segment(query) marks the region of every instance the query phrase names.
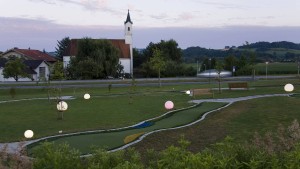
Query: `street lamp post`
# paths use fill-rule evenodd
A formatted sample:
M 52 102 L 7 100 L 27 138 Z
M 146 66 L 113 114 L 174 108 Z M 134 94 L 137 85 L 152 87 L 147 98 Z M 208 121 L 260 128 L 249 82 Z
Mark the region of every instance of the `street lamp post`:
M 197 66 L 196 77 L 198 75 L 199 69 L 199 61 L 197 59 Z
M 298 58 L 297 64 L 298 66 L 298 74 L 297 72 L 299 78 L 299 56 Z
M 269 62 L 265 62 L 266 66 L 266 78 L 267 80 L 267 76 L 268 66 Z
M 209 82 L 210 84 L 210 80 L 211 70 L 211 58 L 209 58 Z

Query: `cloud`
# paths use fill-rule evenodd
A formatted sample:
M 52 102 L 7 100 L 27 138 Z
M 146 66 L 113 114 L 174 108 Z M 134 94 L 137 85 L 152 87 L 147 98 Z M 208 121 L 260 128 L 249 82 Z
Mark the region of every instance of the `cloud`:
M 38 49 L 40 50 L 45 49 L 48 51 L 52 51 L 56 48 L 57 40 L 61 40 L 62 38 L 67 36 L 71 38 L 80 38 L 84 37 L 99 38 L 111 38 L 122 39 L 124 34 L 122 27 L 116 26 L 88 26 L 68 25 L 64 25 L 56 24 L 50 20 L 38 20 L 32 19 L 14 18 L 10 18 L 0 17 L 0 35 L 0 51 L 5 51 L 14 47 L 25 48 L 31 47 L 33 49 Z
M 185 21 L 190 20 L 196 18 L 196 16 L 191 13 L 185 12 L 183 13 L 182 13 L 178 16 L 177 20 L 184 20 Z
M 218 49 L 233 45 L 237 46 L 241 45 L 247 41 L 251 43 L 261 41 L 267 41 L 271 42 L 278 41 L 289 41 L 297 43 L 300 43 L 300 27 L 278 27 L 256 26 L 238 26 L 215 27 L 205 28 L 171 27 L 153 28 L 133 27 L 133 46 L 139 48 L 144 48 L 151 42 L 157 43 L 161 40 L 166 40 L 173 39 L 177 41 L 180 47 L 184 49 L 188 47 L 195 46 Z M 38 49 L 41 50 L 46 49 L 46 51 L 54 51 L 58 41 L 67 36 L 72 39 L 85 37 L 111 39 L 124 39 L 124 31 L 123 27 L 117 26 L 103 26 L 99 25 L 93 26 L 63 25 L 57 24 L 50 20 L 44 19 L 40 20 L 34 19 L 10 18 L 0 17 L 0 44 L 0 51 L 5 51 L 14 47 Z
M 194 0 L 195 2 L 210 6 L 211 6 L 221 9 L 240 9 L 244 10 L 248 8 L 250 7 L 248 7 L 246 8 L 245 6 L 232 3 L 224 3 L 224 1 L 220 1 L 218 0 L 214 1 L 198 0 Z
M 150 15 L 151 18 L 159 20 L 167 19 L 168 17 L 169 16 L 165 13 L 161 13 L 161 14 L 154 15 Z
M 89 11 L 96 12 L 100 11 L 103 12 L 108 12 L 114 15 L 115 15 L 119 16 L 124 14 L 124 13 L 117 10 L 114 10 L 108 6 L 109 4 L 109 0 L 29 0 L 35 2 L 44 3 L 52 5 L 56 5 L 71 4 L 75 5 L 80 6 L 84 9 Z

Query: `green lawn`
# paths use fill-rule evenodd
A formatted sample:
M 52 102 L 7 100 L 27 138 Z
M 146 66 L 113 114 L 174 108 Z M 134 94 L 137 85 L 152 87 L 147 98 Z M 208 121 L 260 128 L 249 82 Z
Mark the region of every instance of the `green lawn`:
M 290 97 L 274 97 L 268 98 L 255 99 L 234 104 L 225 111 L 241 109 L 242 110 L 238 115 L 233 115 L 231 120 L 226 123 L 225 125 L 229 135 L 233 137 L 238 141 L 243 142 L 252 138 L 255 132 L 260 132 L 258 133 L 263 134 L 269 131 L 276 132 L 276 131 L 280 123 L 284 126 L 289 126 L 294 119 L 300 120 L 300 115 L 298 106 L 300 102 L 300 98 Z
M 58 114 L 57 116 L 56 104 L 53 99 L 50 103 L 47 99 L 43 100 L 38 100 L 4 103 L 0 104 L 0 127 L 1 133 L 0 142 L 14 141 L 21 140 L 23 136 L 23 132 L 28 129 L 34 130 L 35 138 L 57 134 L 59 130 L 63 130 L 65 132 L 71 132 L 87 130 L 104 129 L 128 126 L 139 122 L 165 113 L 164 104 L 166 100 L 172 100 L 175 104 L 175 108 L 187 107 L 189 104 L 186 102 L 191 98 L 183 93 L 179 92 L 164 92 L 160 93 L 140 93 L 132 95 L 93 96 L 91 92 L 92 98 L 89 100 L 85 100 L 81 97 L 73 100 L 67 100 L 69 108 L 64 114 L 64 120 L 57 120 Z
M 160 87 L 115 87 L 109 92 L 107 88 L 63 88 L 60 95 L 67 95 L 74 96 L 76 100 L 66 100 L 70 107 L 64 114 L 64 120 L 57 120 L 57 113 L 55 101 L 46 99 L 5 103 L 0 103 L 0 127 L 1 133 L 0 142 L 7 142 L 24 140 L 23 132 L 28 129 L 35 131 L 34 139 L 51 135 L 57 135 L 61 129 L 64 133 L 100 129 L 117 128 L 132 125 L 144 120 L 158 116 L 166 112 L 164 105 L 165 101 L 172 100 L 175 104 L 175 109 L 191 106 L 187 102 L 192 99 L 182 91 L 193 88 L 217 88 L 217 82 L 212 79 L 211 84 L 173 85 Z M 286 98 L 281 100 L 277 98 L 270 98 L 266 99 L 258 99 L 236 103 L 223 111 L 230 111 L 227 114 L 232 120 L 220 125 L 226 128 L 227 133 L 241 140 L 248 137 L 252 133 L 258 129 L 266 130 L 272 128 L 282 120 L 285 124 L 290 122 L 291 119 L 298 117 L 296 112 L 299 98 Z M 248 82 L 251 90 L 233 91 L 223 90 L 220 94 L 215 90 L 214 98 L 225 98 L 264 94 L 284 93 L 283 86 L 287 83 L 291 83 L 295 85 L 295 93 L 299 93 L 299 79 L 280 79 L 276 80 L 264 80 Z M 188 116 L 184 114 L 180 113 L 160 121 L 157 121 L 155 125 L 144 130 L 134 131 L 127 131 L 117 137 L 120 138 L 140 132 L 146 132 L 162 128 L 167 128 L 181 125 L 194 120 L 199 116 L 198 111 L 191 109 Z M 7 100 L 42 97 L 47 99 L 48 90 L 45 88 L 41 89 L 16 89 L 16 94 L 15 98 L 11 98 L 8 89 L 0 90 L 0 100 Z M 90 100 L 83 100 L 83 93 L 90 93 L 92 97 Z M 75 140 L 76 144 L 80 143 L 87 138 L 78 136 Z M 207 95 L 194 98 L 197 99 L 210 98 L 212 97 Z M 58 94 L 51 88 L 50 95 L 55 96 Z M 231 115 L 230 112 L 238 112 L 241 116 Z M 283 114 L 286 116 L 277 116 L 284 111 L 292 112 Z M 114 143 L 113 147 L 119 146 L 121 141 Z M 110 139 L 104 139 L 100 142 L 111 142 Z M 225 119 L 228 117 L 224 114 L 220 119 Z M 227 87 L 227 83 L 223 82 L 222 87 Z M 210 108 L 200 110 L 201 113 Z M 263 121 L 270 118 L 270 122 Z M 256 117 L 262 117 L 260 120 Z M 115 139 L 113 134 L 111 138 Z M 267 114 L 265 110 L 269 110 Z M 109 135 L 113 133 L 105 133 Z M 73 140 L 73 138 L 65 138 Z
M 156 130 L 170 128 L 184 125 L 192 122 L 200 118 L 202 114 L 208 111 L 213 110 L 222 106 L 226 104 L 223 103 L 204 103 L 196 107 L 190 109 L 179 111 L 169 114 L 164 117 L 154 120 L 153 121 L 153 125 L 143 128 L 133 128 L 117 131 L 108 132 L 104 132 L 89 134 L 85 134 L 70 136 L 60 137 L 49 140 L 55 142 L 55 144 L 67 143 L 71 146 L 77 149 L 84 154 L 91 153 L 91 147 L 95 146 L 100 147 L 106 149 L 111 149 L 119 147 L 125 144 L 124 141 L 125 137 L 130 135 L 140 133 L 145 133 Z M 31 145 L 30 147 L 35 146 Z
M 267 66 L 267 73 L 270 75 L 287 74 L 297 74 L 298 67 L 297 63 L 292 62 L 286 63 L 273 62 L 269 62 Z M 259 63 L 255 65 L 255 68 L 256 74 L 265 75 L 266 71 L 266 64 L 264 63 Z

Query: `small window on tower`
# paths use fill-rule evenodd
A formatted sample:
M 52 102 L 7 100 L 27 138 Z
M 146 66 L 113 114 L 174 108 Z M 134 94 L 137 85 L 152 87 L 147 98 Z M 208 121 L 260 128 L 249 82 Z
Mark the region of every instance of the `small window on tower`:
M 130 31 L 130 27 L 128 27 L 128 31 Z

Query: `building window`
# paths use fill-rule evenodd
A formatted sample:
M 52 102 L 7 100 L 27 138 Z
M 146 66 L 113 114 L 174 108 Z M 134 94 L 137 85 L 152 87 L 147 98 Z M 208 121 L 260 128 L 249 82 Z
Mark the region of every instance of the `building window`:
M 45 78 L 46 77 L 45 74 L 46 76 L 46 71 L 45 67 L 39 67 L 39 78 L 42 79 L 40 78 Z
M 130 31 L 130 27 L 128 27 L 128 31 Z

